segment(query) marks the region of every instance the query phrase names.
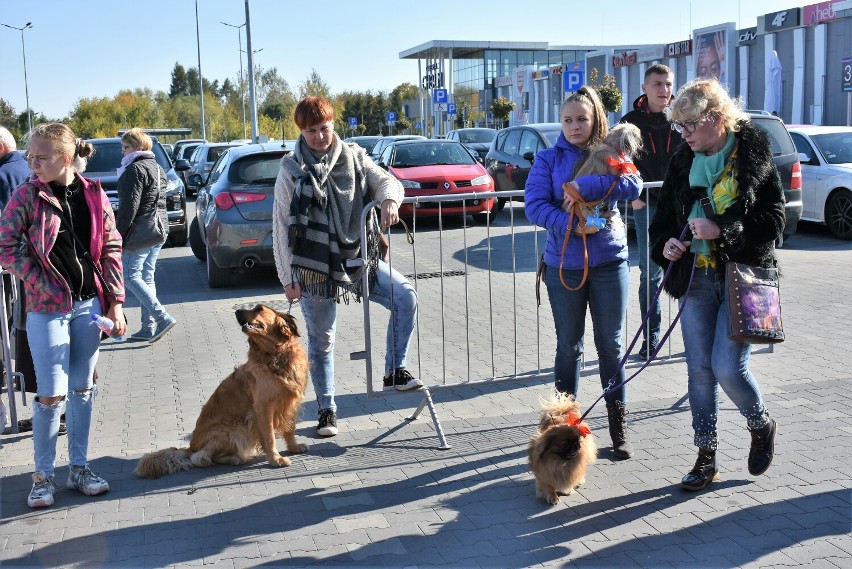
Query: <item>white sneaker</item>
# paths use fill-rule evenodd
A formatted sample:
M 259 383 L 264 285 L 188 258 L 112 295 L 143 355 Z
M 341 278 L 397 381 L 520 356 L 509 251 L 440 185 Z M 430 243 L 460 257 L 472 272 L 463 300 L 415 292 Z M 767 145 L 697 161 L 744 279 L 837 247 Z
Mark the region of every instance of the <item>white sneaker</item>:
M 91 496 L 98 495 L 109 491 L 109 485 L 105 480 L 94 474 L 88 466 L 79 469 L 71 468 L 66 486 L 67 488 L 76 489 L 86 495 Z
M 47 507 L 53 505 L 56 488 L 53 477 L 47 477 L 43 471 L 38 471 L 32 474 L 33 486 L 27 500 L 28 507 L 35 508 Z

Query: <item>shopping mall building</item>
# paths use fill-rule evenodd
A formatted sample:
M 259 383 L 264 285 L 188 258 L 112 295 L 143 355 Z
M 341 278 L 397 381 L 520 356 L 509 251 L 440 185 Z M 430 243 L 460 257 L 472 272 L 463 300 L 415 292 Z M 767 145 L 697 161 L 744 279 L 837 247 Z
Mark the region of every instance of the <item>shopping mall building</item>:
M 743 98 L 747 109 L 763 109 L 779 115 L 788 124 L 852 125 L 852 0 L 842 0 L 783 10 L 758 17 L 756 26 L 738 30 L 733 22 L 694 30 L 691 38 L 673 43 L 624 46 L 567 46 L 538 42 L 431 41 L 401 52 L 399 58 L 417 60 L 421 99 L 408 107 L 410 117 L 422 127 L 424 115 L 439 126 L 435 134 L 445 134 L 455 117 L 464 119 L 467 125 L 492 126 L 494 120 L 488 109 L 496 98 L 505 97 L 516 104 L 509 124 L 558 122 L 559 105 L 566 95 L 589 81 L 590 75 L 597 73 L 599 82 L 605 75 L 613 76 L 623 95 L 622 109 L 611 116 L 613 123 L 632 108 L 632 101 L 640 95 L 645 69 L 655 63 L 663 63 L 675 70 L 675 87 L 697 77 L 715 76 L 736 96 Z M 446 114 L 455 109 L 456 117 Z

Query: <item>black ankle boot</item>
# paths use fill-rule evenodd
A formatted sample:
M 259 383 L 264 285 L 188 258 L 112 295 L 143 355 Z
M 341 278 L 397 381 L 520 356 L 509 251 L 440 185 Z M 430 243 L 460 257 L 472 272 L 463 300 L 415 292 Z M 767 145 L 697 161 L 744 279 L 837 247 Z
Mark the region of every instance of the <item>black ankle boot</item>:
M 772 462 L 774 455 L 774 443 L 777 430 L 777 424 L 775 420 L 769 417 L 767 425 L 761 429 L 750 430 L 751 434 L 752 440 L 748 461 L 748 469 L 750 473 L 755 476 L 761 475 L 768 469 Z
M 693 469 L 682 478 L 681 487 L 686 490 L 693 491 L 703 490 L 711 481 L 716 481 L 720 480 L 716 463 L 715 451 L 699 448 L 699 454 Z
M 625 428 L 626 427 L 625 418 L 628 412 L 624 404 L 617 400 L 612 406 L 607 407 L 609 430 L 613 445 L 613 450 L 616 458 L 623 459 L 628 459 L 632 457 L 634 450 L 632 445 L 627 436 Z

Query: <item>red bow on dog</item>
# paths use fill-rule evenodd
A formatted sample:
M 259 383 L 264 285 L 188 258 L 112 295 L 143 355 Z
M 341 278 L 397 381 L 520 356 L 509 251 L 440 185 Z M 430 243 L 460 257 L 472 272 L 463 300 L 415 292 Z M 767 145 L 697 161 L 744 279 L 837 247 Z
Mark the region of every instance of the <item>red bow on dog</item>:
M 570 426 L 577 426 L 580 433 L 583 437 L 587 436 L 592 434 L 592 433 L 586 422 L 581 422 L 579 417 L 574 415 L 569 415 L 566 420 L 566 424 Z
M 617 175 L 637 174 L 638 170 L 633 163 L 625 160 L 621 156 L 619 160 L 611 156 L 610 155 L 607 159 L 608 165 L 613 168 Z

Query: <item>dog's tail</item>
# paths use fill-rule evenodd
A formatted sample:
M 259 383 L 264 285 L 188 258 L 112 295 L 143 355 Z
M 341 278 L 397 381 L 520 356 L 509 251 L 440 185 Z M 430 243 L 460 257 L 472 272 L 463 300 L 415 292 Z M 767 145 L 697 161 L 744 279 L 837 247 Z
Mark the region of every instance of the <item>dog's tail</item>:
M 171 446 L 171 448 L 155 451 L 142 456 L 134 472 L 135 475 L 140 478 L 158 478 L 165 475 L 173 474 L 182 470 L 187 470 L 193 466 L 191 459 L 191 451 L 187 448 L 179 449 Z

